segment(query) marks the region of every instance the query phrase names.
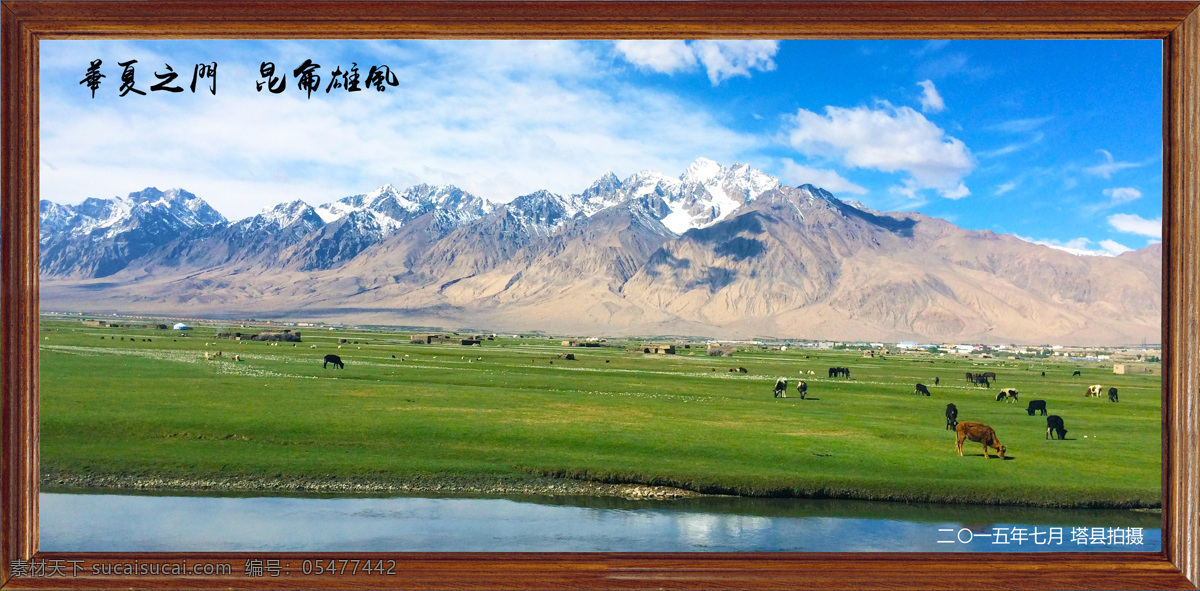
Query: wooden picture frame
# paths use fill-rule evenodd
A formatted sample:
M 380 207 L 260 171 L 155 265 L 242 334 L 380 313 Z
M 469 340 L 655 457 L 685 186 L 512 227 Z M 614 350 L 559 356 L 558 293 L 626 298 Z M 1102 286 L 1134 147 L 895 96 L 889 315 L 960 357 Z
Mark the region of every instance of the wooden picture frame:
M 3 589 L 86 588 L 462 588 L 495 589 L 565 588 L 1012 589 L 1195 589 L 1200 582 L 1197 505 L 1200 463 L 1197 408 L 1200 341 L 1197 276 L 1200 265 L 1200 0 L 1166 1 L 899 2 L 895 1 L 729 2 L 490 2 L 291 2 L 95 2 L 3 0 L 0 9 L 3 148 L 0 206 L 0 436 L 3 447 L 0 475 L 0 585 Z M 38 285 L 38 94 L 39 40 L 125 38 L 919 38 L 1159 39 L 1163 41 L 1164 124 L 1163 399 L 1163 523 L 1161 552 L 1143 553 L 933 554 L 765 553 L 732 554 L 524 553 L 373 554 L 223 553 L 65 554 L 38 551 L 39 428 Z M 231 575 L 173 577 L 128 575 L 61 577 L 13 577 L 14 561 L 74 561 L 87 574 L 93 561 L 231 564 Z M 351 558 L 396 560 L 394 574 L 303 576 L 299 563 L 315 556 L 323 560 Z M 289 572 L 278 577 L 243 575 L 246 560 L 281 560 Z

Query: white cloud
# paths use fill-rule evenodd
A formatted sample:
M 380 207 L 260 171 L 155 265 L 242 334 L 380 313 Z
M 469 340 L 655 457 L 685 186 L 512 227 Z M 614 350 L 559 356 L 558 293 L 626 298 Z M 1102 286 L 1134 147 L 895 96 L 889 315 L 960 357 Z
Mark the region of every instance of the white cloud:
M 232 219 L 254 214 L 266 206 L 300 198 L 317 205 L 389 183 L 404 187 L 417 183 L 452 184 L 499 203 L 542 188 L 561 193 L 579 192 L 608 168 L 621 176 L 648 168 L 675 175 L 700 155 L 722 162 L 742 161 L 766 140 L 727 128 L 703 107 L 670 94 L 618 84 L 597 72 L 608 45 L 561 42 L 516 46 L 520 43 L 462 42 L 386 44 L 369 52 L 390 64 L 403 83 L 384 92 L 314 93 L 311 101 L 290 82 L 282 95 L 255 92 L 259 60 L 274 59 L 281 69 L 297 55 L 322 63 L 323 83 L 335 65 L 346 66 L 363 48 L 347 42 L 336 46 L 293 42 L 286 47 L 254 48 L 239 55 L 212 53 L 222 69 L 218 95 L 152 93 L 144 97 L 116 98 L 115 88 L 101 87 L 105 96 L 92 101 L 77 82 L 79 65 L 103 55 L 105 64 L 140 55 L 125 43 L 120 56 L 102 53 L 102 42 L 79 50 L 69 42 L 50 41 L 42 44 L 42 55 L 65 65 L 59 70 L 43 69 L 41 103 L 42 198 L 65 203 L 124 194 L 149 186 L 186 188 Z M 175 61 L 169 44 L 155 49 Z M 154 80 L 139 69 L 139 86 Z M 383 55 L 388 47 L 408 58 Z
M 1045 246 L 1080 256 L 1115 256 L 1134 250 L 1112 240 L 1105 240 L 1095 243 L 1098 247 L 1092 247 L 1093 241 L 1084 237 L 1076 238 L 1065 242 L 1052 239 L 1036 239 L 1018 235 L 1014 236 L 1027 242 Z
M 692 42 L 697 56 L 704 65 L 711 83 L 715 86 L 722 80 L 735 76 L 750 77 L 750 70 L 767 71 L 774 70 L 776 66 L 772 58 L 778 51 L 780 42 L 771 40 L 725 41 L 706 40 Z
M 1111 199 L 1112 205 L 1118 205 L 1128 203 L 1141 198 L 1143 195 L 1140 190 L 1130 187 L 1120 187 L 1116 188 L 1111 188 L 1103 190 L 1103 194 Z
M 933 112 L 935 113 L 943 111 L 945 107 L 944 101 L 931 80 L 925 80 L 917 83 L 922 87 L 923 91 L 920 101 L 923 112 Z
M 1105 150 L 1101 149 L 1096 151 L 1100 153 L 1106 158 L 1104 163 L 1083 169 L 1085 173 L 1107 179 L 1111 178 L 1112 174 L 1122 169 L 1139 167 L 1144 165 L 1144 163 L 1138 163 L 1115 161 L 1111 153 Z
M 995 150 L 979 153 L 983 157 L 991 158 L 1017 152 L 1036 145 L 1043 141 L 1045 136 L 1043 132 L 1035 132 L 1027 141 L 1012 143 L 1004 146 Z
M 1118 231 L 1126 233 L 1136 234 L 1162 240 L 1162 217 L 1150 220 L 1141 217 L 1135 214 L 1115 214 L 1108 217 L 1107 220 L 1110 226 Z
M 946 135 L 944 131 L 913 109 L 883 103 L 880 108 L 859 107 L 855 108 L 826 107 L 824 116 L 801 108 L 792 119 L 788 137 L 791 146 L 806 155 L 839 159 L 846 166 L 908 175 L 893 190 L 911 197 L 921 190 L 934 190 L 944 197 L 956 200 L 970 193 L 962 179 L 973 170 L 975 163 L 968 148 L 962 141 Z
M 916 57 L 922 57 L 928 53 L 933 53 L 939 51 L 947 46 L 951 42 L 948 40 L 929 40 L 918 49 L 912 52 Z
M 626 60 L 635 65 L 645 67 L 657 72 L 669 74 L 696 66 L 698 62 L 692 47 L 684 40 L 622 40 L 615 42 L 614 47 Z
M 1102 240 L 1098 243 L 1103 249 L 1115 255 L 1117 255 L 1134 250 L 1112 240 Z
M 770 40 L 725 41 L 705 40 L 688 42 L 680 40 L 625 40 L 615 42 L 614 47 L 621 56 L 632 64 L 666 74 L 690 70 L 702 64 L 711 83 L 715 86 L 724 80 L 737 76 L 749 77 L 752 71 L 770 71 L 776 68 L 773 58 L 779 48 L 779 42 Z
M 794 185 L 811 184 L 835 194 L 847 193 L 861 195 L 868 193 L 866 189 L 846 179 L 834 170 L 820 169 L 798 164 L 789 158 L 782 158 L 783 169 L 779 176 L 780 180 L 787 184 Z
M 988 127 L 985 129 L 1009 133 L 1027 133 L 1036 130 L 1046 123 L 1053 119 L 1051 116 L 1039 118 L 1028 118 L 1008 120 Z
M 996 187 L 993 193 L 994 196 L 1000 196 L 1013 190 L 1017 187 L 1017 182 L 1006 182 Z

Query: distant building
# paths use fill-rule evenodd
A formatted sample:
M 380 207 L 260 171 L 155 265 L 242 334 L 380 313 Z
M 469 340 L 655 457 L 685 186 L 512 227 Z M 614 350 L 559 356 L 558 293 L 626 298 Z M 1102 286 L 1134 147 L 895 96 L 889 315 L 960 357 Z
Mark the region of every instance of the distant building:
M 1126 374 L 1126 364 L 1113 364 L 1113 374 Z
M 862 352 L 862 357 L 867 358 L 874 358 L 875 355 L 873 350 L 866 350 Z
M 668 354 L 672 355 L 676 354 L 676 347 L 673 345 L 659 345 L 654 348 L 653 352 L 656 354 Z
M 410 337 L 410 344 L 428 344 L 441 343 L 446 338 L 440 334 L 415 334 Z
M 190 329 L 190 327 L 184 323 L 177 323 L 173 325 L 172 330 L 185 331 Z
M 481 346 L 481 339 L 461 339 L 460 344 L 464 346 Z
M 709 344 L 707 348 L 707 354 L 710 356 L 732 356 L 737 350 L 735 346 L 727 345 Z

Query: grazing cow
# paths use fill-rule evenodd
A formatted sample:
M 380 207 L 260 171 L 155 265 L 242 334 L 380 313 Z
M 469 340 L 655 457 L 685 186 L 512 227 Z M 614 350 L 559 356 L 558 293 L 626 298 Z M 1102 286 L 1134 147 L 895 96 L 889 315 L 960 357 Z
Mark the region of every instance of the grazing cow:
M 778 398 L 782 396 L 782 397 L 786 397 L 787 380 L 782 377 L 777 379 L 774 390 L 774 397 Z
M 805 399 L 808 387 L 807 388 L 807 383 L 803 380 L 798 380 L 797 390 L 801 399 Z
M 338 355 L 328 354 L 324 357 L 323 368 L 327 368 L 329 364 L 333 364 L 336 369 L 344 369 L 344 364 Z
M 1016 402 L 1018 399 L 1018 394 L 1017 390 L 1010 388 L 1006 388 L 1001 390 L 997 398 L 997 402 L 1002 399 L 1006 402 Z
M 996 380 L 997 378 L 996 374 L 993 372 L 985 372 L 981 374 L 979 374 L 983 377 L 992 380 Z
M 572 353 L 567 353 L 565 359 L 568 360 L 576 360 L 575 355 Z
M 1034 416 L 1035 412 L 1040 411 L 1040 415 L 1045 416 L 1047 413 L 1045 400 L 1030 400 L 1026 409 L 1029 416 Z
M 1051 432 L 1054 431 L 1057 435 L 1057 439 L 1061 440 L 1064 439 L 1067 432 L 1064 425 L 1063 419 L 1057 415 L 1051 415 L 1047 417 L 1047 422 L 1046 439 L 1052 439 Z
M 968 372 L 969 373 L 965 373 L 965 377 L 966 381 L 970 383 L 974 383 L 976 379 L 976 374 Z
M 1115 387 L 1110 387 L 1108 390 L 1108 395 L 1109 401 L 1114 403 L 1118 402 L 1118 389 Z
M 241 360 L 240 356 L 235 354 L 232 359 L 236 362 L 240 362 Z
M 738 370 L 739 373 L 747 374 L 748 372 L 748 370 L 747 369 L 743 367 L 739 367 Z
M 1102 385 L 1093 385 L 1089 386 L 1085 394 L 1085 397 L 1099 397 L 1102 390 Z
M 974 383 L 976 386 L 981 385 L 985 387 L 990 388 L 990 384 L 989 380 L 985 377 L 979 374 L 975 374 Z
M 935 377 L 935 386 L 938 386 L 940 383 L 940 379 L 939 377 Z
M 946 430 L 954 430 L 958 423 L 956 419 L 958 412 L 956 407 L 952 402 L 946 406 L 945 412 L 946 420 Z
M 985 458 L 990 460 L 989 448 L 996 449 L 1001 459 L 1005 459 L 1006 447 L 998 439 L 993 429 L 981 423 L 968 421 L 957 424 L 955 428 L 956 432 L 956 448 L 959 456 L 963 456 L 962 449 L 964 440 L 982 443 Z
M 927 396 L 931 396 L 930 392 L 924 384 L 918 383 L 915 386 L 914 394 L 918 395 L 923 394 Z
M 1043 370 L 1041 373 L 1041 377 L 1045 377 L 1045 373 Z
M 840 372 L 840 368 L 830 367 L 828 370 L 828 377 L 832 378 L 838 376 Z
M 1075 370 L 1072 375 L 1072 377 L 1079 376 L 1081 376 L 1081 372 L 1079 370 Z

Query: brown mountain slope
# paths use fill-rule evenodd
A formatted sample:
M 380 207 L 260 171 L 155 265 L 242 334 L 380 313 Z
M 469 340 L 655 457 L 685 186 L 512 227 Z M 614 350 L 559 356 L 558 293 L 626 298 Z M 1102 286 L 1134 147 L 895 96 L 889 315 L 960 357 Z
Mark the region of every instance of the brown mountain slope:
M 49 308 L 271 317 L 454 327 L 469 326 L 579 334 L 682 334 L 732 338 L 763 336 L 854 340 L 1114 344 L 1160 340 L 1161 244 L 1115 257 L 1082 257 L 986 231 L 971 231 L 919 214 L 884 214 L 849 206 L 817 188 L 782 188 L 765 193 L 717 224 L 676 237 L 660 223 L 663 204 L 654 200 L 625 202 L 589 217 L 576 217 L 547 234 L 501 208 L 471 224 L 453 229 L 438 222 L 435 211 L 411 222 L 397 234 L 367 248 L 339 268 L 308 272 L 289 270 L 267 273 L 221 267 L 172 276 L 152 274 L 106 281 L 51 280 L 43 283 L 43 303 Z

